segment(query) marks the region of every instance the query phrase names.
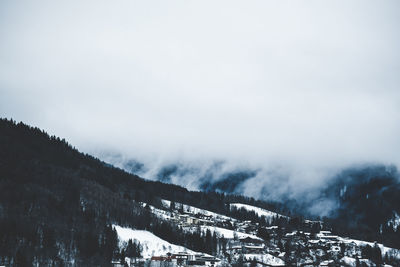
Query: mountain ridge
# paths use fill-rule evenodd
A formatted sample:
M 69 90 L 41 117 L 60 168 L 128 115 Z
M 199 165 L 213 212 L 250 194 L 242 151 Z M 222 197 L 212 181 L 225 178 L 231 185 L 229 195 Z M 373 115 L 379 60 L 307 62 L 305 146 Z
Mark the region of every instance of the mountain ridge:
M 126 249 L 118 247 L 118 236 L 112 225 L 150 231 L 162 239 L 174 244 L 205 253 L 214 254 L 218 252 L 210 242 L 224 242 L 213 231 L 199 232 L 187 232 L 173 221 L 162 220 L 152 213 L 150 206 L 164 209 L 163 200 L 168 199 L 172 209 L 172 203 L 182 203 L 232 217 L 242 221 L 251 221 L 250 230 L 268 240 L 270 237 L 268 225 L 279 225 L 278 237 L 284 233 L 289 234 L 301 231 L 316 231 L 315 224 L 295 214 L 290 215 L 288 205 L 257 200 L 247 197 L 210 191 L 206 192 L 190 191 L 180 186 L 158 181 L 148 181 L 105 163 L 94 157 L 80 152 L 67 143 L 64 139 L 49 135 L 38 128 L 5 119 L 0 119 L 0 263 L 18 266 L 30 266 L 30 263 L 48 266 L 68 264 L 75 266 L 109 266 L 112 260 L 124 257 Z M 376 235 L 376 229 L 366 224 L 366 232 L 361 232 L 363 239 L 392 244 L 399 233 L 398 229 L 394 230 L 392 224 L 385 228 L 385 235 Z M 231 203 L 240 203 L 250 205 L 282 214 L 286 217 L 273 217 L 270 222 L 253 210 L 231 209 Z M 324 219 L 324 227 L 338 233 L 353 234 L 345 224 L 345 219 L 339 217 L 335 220 Z M 398 171 L 393 169 L 388 178 L 388 185 L 394 185 L 388 196 L 392 197 L 397 191 L 395 180 L 390 178 Z M 346 195 L 340 186 L 331 195 Z M 295 252 L 292 247 L 282 248 L 286 251 Z M 294 254 L 290 254 L 286 260 L 293 261 Z M 365 192 L 357 189 L 358 183 L 355 183 L 355 192 Z M 221 226 L 232 227 L 223 222 L 219 222 Z M 371 189 L 375 184 L 367 184 L 366 188 Z M 384 238 L 388 235 L 392 235 L 392 241 Z M 374 182 L 376 175 L 367 181 Z M 180 214 L 185 215 L 183 209 Z
M 159 233 L 169 241 L 174 240 L 185 244 L 184 234 L 174 225 L 160 222 L 138 203 L 144 202 L 161 206 L 161 198 L 169 199 L 208 208 L 225 214 L 231 211 L 224 205 L 232 200 L 267 206 L 273 209 L 274 205 L 244 197 L 215 193 L 193 192 L 179 186 L 155 181 L 148 181 L 105 163 L 89 155 L 81 153 L 70 145 L 63 139 L 49 135 L 40 129 L 10 120 L 0 119 L 0 256 L 6 262 L 21 266 L 29 262 L 48 264 L 69 262 L 73 259 L 85 265 L 110 263 L 112 257 L 116 257 L 115 244 L 110 225 L 114 223 L 139 229 L 149 229 Z M 105 235 L 110 237 L 98 243 L 96 237 Z M 201 236 L 193 237 L 201 243 Z M 44 239 L 49 245 L 44 246 Z

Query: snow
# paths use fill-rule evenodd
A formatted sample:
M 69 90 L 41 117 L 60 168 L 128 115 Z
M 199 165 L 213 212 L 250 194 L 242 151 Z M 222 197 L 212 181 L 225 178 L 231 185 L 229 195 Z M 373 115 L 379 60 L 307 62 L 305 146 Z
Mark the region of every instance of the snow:
M 207 216 L 211 216 L 215 219 L 224 220 L 236 221 L 236 220 L 230 217 L 220 214 L 210 211 L 202 209 L 192 206 L 184 204 L 177 202 L 175 202 L 175 207 L 181 207 L 179 206 L 183 205 L 183 211 L 188 213 L 197 214 L 201 214 Z M 162 203 L 165 208 L 169 208 L 170 206 L 171 201 L 162 199 Z
M 351 257 L 345 256 L 341 258 L 340 261 L 341 263 L 346 265 L 347 266 L 356 266 L 356 259 Z
M 145 258 L 150 258 L 154 255 L 157 256 L 164 255 L 168 252 L 175 253 L 181 252 L 185 252 L 191 254 L 197 254 L 197 253 L 184 247 L 172 244 L 158 237 L 152 233 L 148 231 L 142 230 L 136 230 L 129 228 L 125 228 L 117 225 L 113 225 L 117 233 L 120 243 L 120 248 L 131 239 L 136 242 L 140 242 L 143 250 L 141 255 Z
M 392 227 L 395 232 L 397 229 L 400 225 L 400 217 L 398 213 L 394 211 L 393 216 L 387 223 L 387 225 Z
M 283 260 L 276 257 L 270 254 L 243 254 L 244 258 L 248 261 L 250 261 L 254 259 L 256 259 L 256 261 L 261 262 L 267 265 L 274 266 L 285 266 L 285 262 Z
M 335 261 L 331 260 L 324 260 L 326 261 L 322 261 L 320 264 L 320 266 L 327 266 Z
M 230 207 L 234 207 L 238 209 L 244 208 L 245 209 L 248 211 L 254 211 L 259 217 L 264 216 L 270 220 L 271 219 L 274 217 L 277 217 L 288 218 L 288 217 L 274 212 L 257 207 L 245 204 L 239 203 L 232 203 L 231 202 Z
M 162 199 L 161 201 L 163 206 L 166 208 L 170 208 L 171 201 L 170 200 L 166 200 Z
M 323 222 L 322 221 L 308 220 L 307 219 L 303 221 L 306 223 L 318 224 L 322 225 Z
M 245 238 L 249 237 L 253 239 L 262 240 L 262 239 L 254 235 L 249 234 L 235 231 L 223 228 L 211 226 L 201 226 L 201 230 L 206 233 L 207 229 L 211 231 L 212 235 L 215 231 L 219 237 L 223 237 L 222 236 L 227 239 L 234 239 L 235 234 L 236 234 L 238 238 Z
M 386 247 L 382 244 L 378 243 L 376 243 L 380 249 L 383 257 L 386 253 L 389 255 L 398 259 L 400 259 L 400 250 L 388 247 Z M 348 238 L 338 237 L 338 240 L 343 242 L 346 243 L 350 243 L 354 242 L 357 246 L 364 246 L 368 245 L 372 247 L 375 245 L 375 242 L 371 242 L 353 239 Z
M 360 259 L 360 263 L 364 264 L 364 266 L 374 266 L 374 267 L 377 265 L 375 264 L 370 260 L 368 259 Z
M 161 209 L 156 208 L 153 206 L 145 203 L 141 203 L 141 204 L 144 208 L 147 204 L 150 209 L 151 212 L 159 218 L 163 220 L 171 220 L 172 218 L 172 213 L 170 211 L 166 211 Z

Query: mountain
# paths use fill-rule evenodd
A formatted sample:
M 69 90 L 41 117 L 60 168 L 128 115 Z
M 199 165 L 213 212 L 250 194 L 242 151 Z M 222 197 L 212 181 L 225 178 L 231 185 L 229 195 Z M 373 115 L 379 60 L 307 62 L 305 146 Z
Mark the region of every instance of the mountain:
M 183 186 L 190 186 L 196 189 L 204 191 L 215 191 L 229 193 L 240 194 L 240 187 L 248 180 L 258 175 L 258 169 L 242 168 L 234 168 L 230 169 L 225 162 L 220 160 L 204 163 L 187 163 L 181 162 L 154 164 L 145 164 L 136 159 L 127 159 L 118 153 L 102 152 L 98 156 L 113 165 L 121 168 L 132 174 L 139 174 L 144 177 L 162 182 L 179 184 Z
M 304 219 L 299 213 L 307 214 L 304 206 L 296 213 L 289 212 L 294 206 L 288 203 L 266 202 L 243 196 L 221 193 L 222 190 L 232 191 L 228 179 L 233 179 L 235 186 L 255 174 L 247 170 L 232 173 L 222 177 L 217 185 L 206 185 L 207 192 L 191 191 L 173 184 L 147 180 L 82 153 L 62 139 L 49 135 L 40 129 L 10 120 L 0 118 L 0 265 L 13 266 L 110 266 L 128 262 L 132 265 L 169 262 L 185 259 L 185 264 L 215 264 L 221 266 L 253 266 L 260 264 L 276 266 L 316 265 L 328 263 L 353 262 L 361 261 L 370 266 L 374 264 L 390 263 L 395 266 L 400 263 L 399 239 L 398 174 L 395 168 L 377 168 L 349 171 L 340 175 L 321 191 L 320 200 L 328 199 L 339 204 L 336 213 L 323 221 Z M 164 172 L 166 177 L 177 170 L 172 166 Z M 144 168 L 139 164 L 132 162 L 132 169 Z M 343 236 L 357 237 L 361 240 L 347 238 Z
M 157 206 L 161 206 L 161 199 L 167 199 L 206 208 L 225 214 L 230 213 L 229 203 L 233 201 L 261 205 L 268 208 L 274 208 L 271 204 L 244 197 L 214 193 L 192 192 L 179 186 L 146 180 L 105 163 L 89 155 L 79 152 L 63 139 L 49 135 L 40 129 L 10 120 L 0 119 L 0 261 L 7 264 L 19 266 L 27 266 L 31 263 L 42 265 L 66 262 L 84 265 L 99 265 L 108 263 L 119 254 L 116 248 L 116 234 L 112 229 L 112 224 L 157 232 L 168 241 L 178 241 L 178 245 L 186 245 L 184 233 L 171 223 L 161 222 L 139 203 L 148 203 Z M 193 237 L 202 243 L 201 237 Z
M 377 240 L 394 247 L 400 247 L 399 227 L 400 223 L 400 176 L 396 167 L 390 165 L 364 164 L 366 165 L 348 167 L 327 179 L 320 187 L 309 190 L 305 190 L 303 194 L 298 194 L 293 197 L 289 192 L 280 195 L 280 201 L 274 205 L 282 210 L 289 211 L 293 215 L 310 217 L 314 218 L 323 217 L 340 233 L 372 241 Z M 190 164 L 186 165 L 182 163 L 162 165 L 156 169 L 153 179 L 166 182 L 176 182 L 182 185 L 190 185 L 192 180 L 196 181 L 195 187 L 208 192 L 241 193 L 241 186 L 254 177 L 260 174 L 259 170 L 246 168 L 226 168 L 223 161 L 218 161 L 203 167 Z M 269 177 L 265 182 L 258 181 L 258 186 L 263 188 L 264 193 L 260 197 L 265 200 L 269 200 L 272 191 L 286 187 L 284 179 L 276 178 L 277 182 L 271 183 L 266 181 L 274 178 Z M 130 160 L 120 165 L 129 171 Z M 122 162 L 115 158 L 113 162 Z M 148 165 L 145 169 L 152 169 Z
M 361 167 L 348 169 L 343 171 L 333 179 L 329 183 L 325 189 L 321 193 L 320 199 L 328 199 L 336 203 L 337 207 L 330 216 L 339 233 L 344 233 L 370 240 L 377 240 L 394 247 L 400 247 L 400 230 L 398 222 L 398 214 L 400 214 L 400 176 L 396 167 L 392 166 L 372 165 Z

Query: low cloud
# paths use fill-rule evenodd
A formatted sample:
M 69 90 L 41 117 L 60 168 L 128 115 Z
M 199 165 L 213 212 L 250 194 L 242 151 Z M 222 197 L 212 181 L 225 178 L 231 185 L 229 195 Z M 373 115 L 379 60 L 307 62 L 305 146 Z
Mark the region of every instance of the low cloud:
M 134 158 L 144 166 L 133 166 L 137 172 L 150 179 L 155 179 L 161 168 L 173 164 L 193 171 L 170 177 L 171 181 L 195 188 L 200 186 L 199 178 L 211 174 L 218 181 L 224 174 L 245 170 L 255 170 L 256 174 L 239 185 L 238 191 L 258 197 L 268 192 L 274 198 L 319 186 L 334 173 L 349 165 L 367 163 L 400 164 L 400 92 L 398 88 L 400 80 L 400 40 L 398 8 L 400 2 L 351 1 L 300 1 L 295 3 L 255 1 L 250 3 L 232 1 L 212 2 L 141 2 L 122 1 L 117 5 L 108 1 L 28 2 L 3 1 L 0 5 L 0 116 L 23 121 L 65 138 L 80 149 L 109 161 L 107 153 L 122 155 L 119 160 L 110 160 L 118 166 Z M 214 170 L 215 162 L 224 162 Z M 275 191 L 267 190 L 279 184 Z

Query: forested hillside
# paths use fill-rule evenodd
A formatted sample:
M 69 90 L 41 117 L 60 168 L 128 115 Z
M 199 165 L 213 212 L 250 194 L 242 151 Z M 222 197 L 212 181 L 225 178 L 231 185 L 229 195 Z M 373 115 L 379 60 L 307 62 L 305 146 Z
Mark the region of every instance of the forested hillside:
M 322 192 L 321 199 L 329 199 L 336 202 L 338 207 L 331 216 L 331 222 L 335 227 L 338 234 L 344 234 L 367 240 L 378 241 L 392 247 L 400 248 L 400 216 L 400 187 L 399 174 L 397 168 L 393 166 L 373 165 L 359 168 L 348 169 L 342 172 L 333 179 Z
M 315 236 L 323 224 L 318 221 L 308 221 L 285 208 L 294 208 L 293 203 L 269 203 L 246 197 L 214 192 L 195 192 L 176 185 L 146 180 L 105 163 L 89 155 L 83 154 L 62 139 L 49 135 L 42 130 L 1 118 L 0 123 L 0 264 L 15 266 L 65 266 L 109 266 L 111 261 L 139 255 L 136 242 L 123 249 L 118 243 L 118 236 L 112 225 L 147 230 L 163 240 L 189 249 L 214 255 L 224 253 L 226 243 L 223 237 L 217 235 L 217 231 L 185 231 L 182 222 L 176 223 L 177 217 L 166 219 L 157 215 L 155 211 L 166 212 L 165 201 L 170 201 L 169 214 L 185 217 L 184 211 L 174 207 L 173 203 L 181 203 L 220 214 L 243 222 L 247 221 L 248 230 L 272 246 L 279 245 L 280 251 L 287 252 L 285 260 L 290 263 L 302 249 L 296 242 L 291 248 L 289 238 L 297 233 L 307 232 Z M 358 179 L 357 172 L 339 176 L 320 197 L 340 201 L 340 208 L 334 218 L 324 218 L 323 227 L 343 236 L 351 236 L 370 241 L 378 241 L 388 246 L 399 248 L 398 183 L 397 170 L 368 171 L 368 179 Z M 222 227 L 226 233 L 232 233 L 233 227 L 228 221 L 215 222 L 214 227 Z M 256 208 L 238 209 L 232 207 L 231 203 L 240 203 L 233 206 L 249 207 L 242 204 L 249 204 Z M 264 214 L 275 214 L 267 220 L 258 207 L 265 208 Z M 305 242 L 312 240 L 306 237 Z
M 199 235 L 186 239 L 176 226 L 160 221 L 150 214 L 148 210 L 137 203 L 144 202 L 157 206 L 161 206 L 161 198 L 193 205 L 226 214 L 231 214 L 228 203 L 233 202 L 247 203 L 275 210 L 275 205 L 244 197 L 214 193 L 191 192 L 179 186 L 157 182 L 148 181 L 107 164 L 89 155 L 82 154 L 62 139 L 49 135 L 42 130 L 1 118 L 0 123 L 0 261 L 13 263 L 20 266 L 29 266 L 31 262 L 42 263 L 55 263 L 72 262 L 76 264 L 109 264 L 111 259 L 119 254 L 115 233 L 110 226 L 112 222 L 138 229 L 148 229 L 166 239 L 200 250 L 208 250 L 207 246 L 203 244 L 204 240 Z

